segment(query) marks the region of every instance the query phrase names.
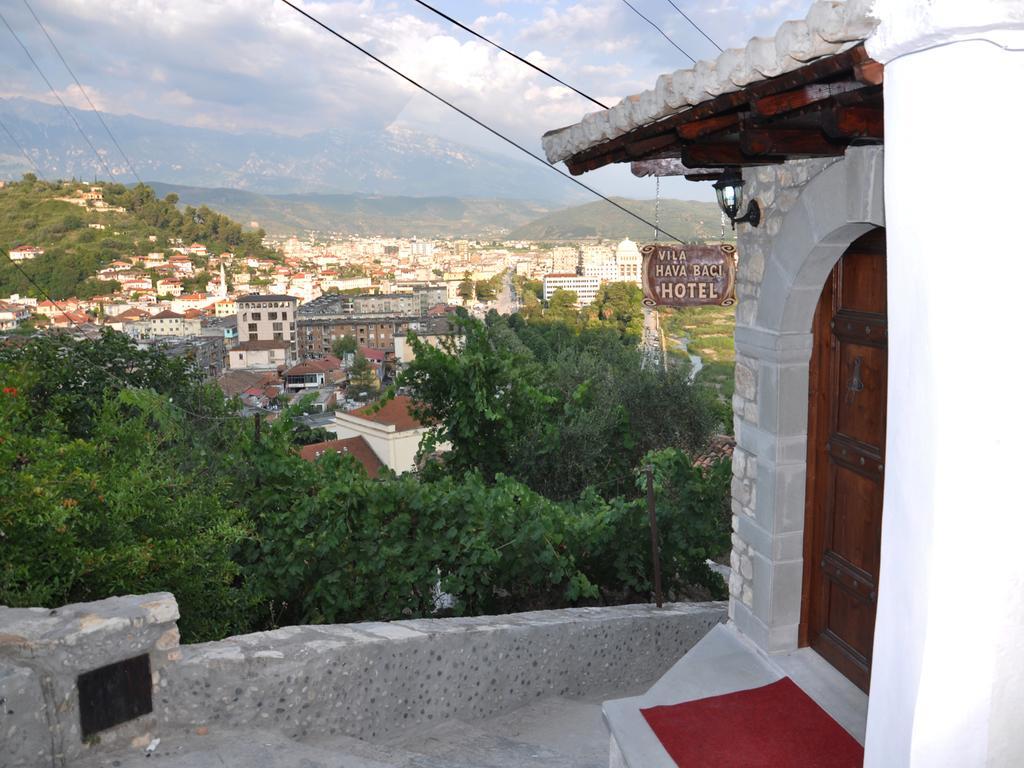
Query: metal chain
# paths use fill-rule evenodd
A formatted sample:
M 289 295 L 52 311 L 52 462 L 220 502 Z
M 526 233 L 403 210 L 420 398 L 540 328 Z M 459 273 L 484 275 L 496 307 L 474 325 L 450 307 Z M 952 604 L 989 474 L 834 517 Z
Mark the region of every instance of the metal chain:
M 654 233 L 654 238 L 657 243 L 660 230 L 660 176 L 656 176 L 656 190 L 655 211 L 654 222 L 655 226 Z

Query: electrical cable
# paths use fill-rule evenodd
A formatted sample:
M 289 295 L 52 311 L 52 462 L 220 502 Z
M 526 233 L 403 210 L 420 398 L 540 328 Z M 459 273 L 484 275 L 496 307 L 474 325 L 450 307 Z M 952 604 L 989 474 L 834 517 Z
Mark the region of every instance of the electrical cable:
M 16 33 L 2 13 L 0 13 L 0 18 L 30 60 L 37 71 L 48 86 L 52 94 L 58 101 L 74 124 L 77 129 L 110 176 L 111 180 L 115 181 L 116 177 L 105 160 L 98 151 L 68 107 L 38 64 L 28 49 Z
M 297 6 L 288 0 L 280 1 L 328 32 L 373 60 L 386 69 L 460 114 L 464 117 L 565 178 L 647 226 L 654 227 L 651 222 L 546 161 L 541 157 L 438 94 L 397 69 L 372 53 Z M 685 245 L 683 240 L 663 229 L 658 229 L 670 239 Z
M 413 0 L 415 2 L 465 31 L 484 41 L 563 86 L 569 89 L 603 109 L 609 109 L 606 105 L 567 83 L 526 59 L 496 43 L 440 10 L 422 0 Z
M 100 122 L 112 142 L 118 150 L 139 184 L 143 183 L 127 155 L 98 110 L 52 38 L 27 0 L 22 0 L 61 61 L 76 84 L 79 90 Z
M 6 134 L 27 160 L 31 166 L 36 172 L 39 178 L 43 178 L 43 174 L 34 160 L 17 140 L 9 129 L 1 119 L 0 122 L 0 126 Z
M 678 45 L 656 24 L 650 19 L 639 11 L 636 7 L 627 0 L 622 0 L 635 14 L 645 21 L 656 30 L 674 47 L 691 61 L 695 66 L 697 61 Z
M 688 22 L 716 48 L 720 52 L 724 52 L 722 48 L 699 26 L 685 13 L 679 8 L 673 0 L 667 0 L 668 3 Z

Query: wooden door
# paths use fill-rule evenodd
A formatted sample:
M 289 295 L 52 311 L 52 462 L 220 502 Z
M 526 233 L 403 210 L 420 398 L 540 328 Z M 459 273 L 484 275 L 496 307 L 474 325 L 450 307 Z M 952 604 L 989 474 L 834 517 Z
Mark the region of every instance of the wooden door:
M 800 644 L 809 645 L 862 689 L 868 691 L 877 598 L 883 492 L 887 370 L 886 263 L 884 230 L 876 229 L 853 242 L 825 283 L 813 323 L 814 343 L 810 367 L 804 585 Z

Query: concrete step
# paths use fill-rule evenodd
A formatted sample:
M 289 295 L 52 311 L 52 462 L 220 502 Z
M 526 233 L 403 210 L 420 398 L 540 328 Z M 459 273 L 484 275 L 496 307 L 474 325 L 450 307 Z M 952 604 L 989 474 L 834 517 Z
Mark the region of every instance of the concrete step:
M 867 696 L 808 647 L 770 657 L 729 623 L 716 626 L 674 665 L 643 695 L 604 701 L 603 712 L 611 734 L 611 765 L 621 768 L 675 768 L 675 764 L 641 714 L 641 709 L 716 696 L 763 686 L 787 676 L 857 740 L 863 743 L 867 706 Z

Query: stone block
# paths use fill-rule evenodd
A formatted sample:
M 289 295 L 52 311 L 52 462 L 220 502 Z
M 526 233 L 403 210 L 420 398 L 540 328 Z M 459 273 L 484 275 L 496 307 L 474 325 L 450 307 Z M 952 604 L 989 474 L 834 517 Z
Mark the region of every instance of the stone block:
M 43 681 L 31 668 L 0 662 L 0 765 L 21 766 L 49 765 L 51 761 L 50 734 L 47 723 L 47 706 L 43 697 Z
M 18 756 L 2 764 L 14 767 L 72 763 L 87 754 L 102 753 L 122 746 L 154 729 L 160 707 L 154 696 L 154 712 L 104 730 L 84 742 L 82 738 L 77 684 L 79 674 L 148 653 L 154 690 L 160 686 L 167 659 L 156 645 L 177 646 L 177 603 L 167 592 L 148 595 L 119 597 L 88 603 L 67 605 L 53 610 L 36 608 L 18 609 L 0 607 L 0 624 L 3 628 L 0 644 L 0 670 L 16 670 L 5 679 L 19 681 L 17 694 L 23 702 L 3 724 L 18 744 Z M 32 682 L 25 686 L 24 674 L 17 669 L 31 668 Z

